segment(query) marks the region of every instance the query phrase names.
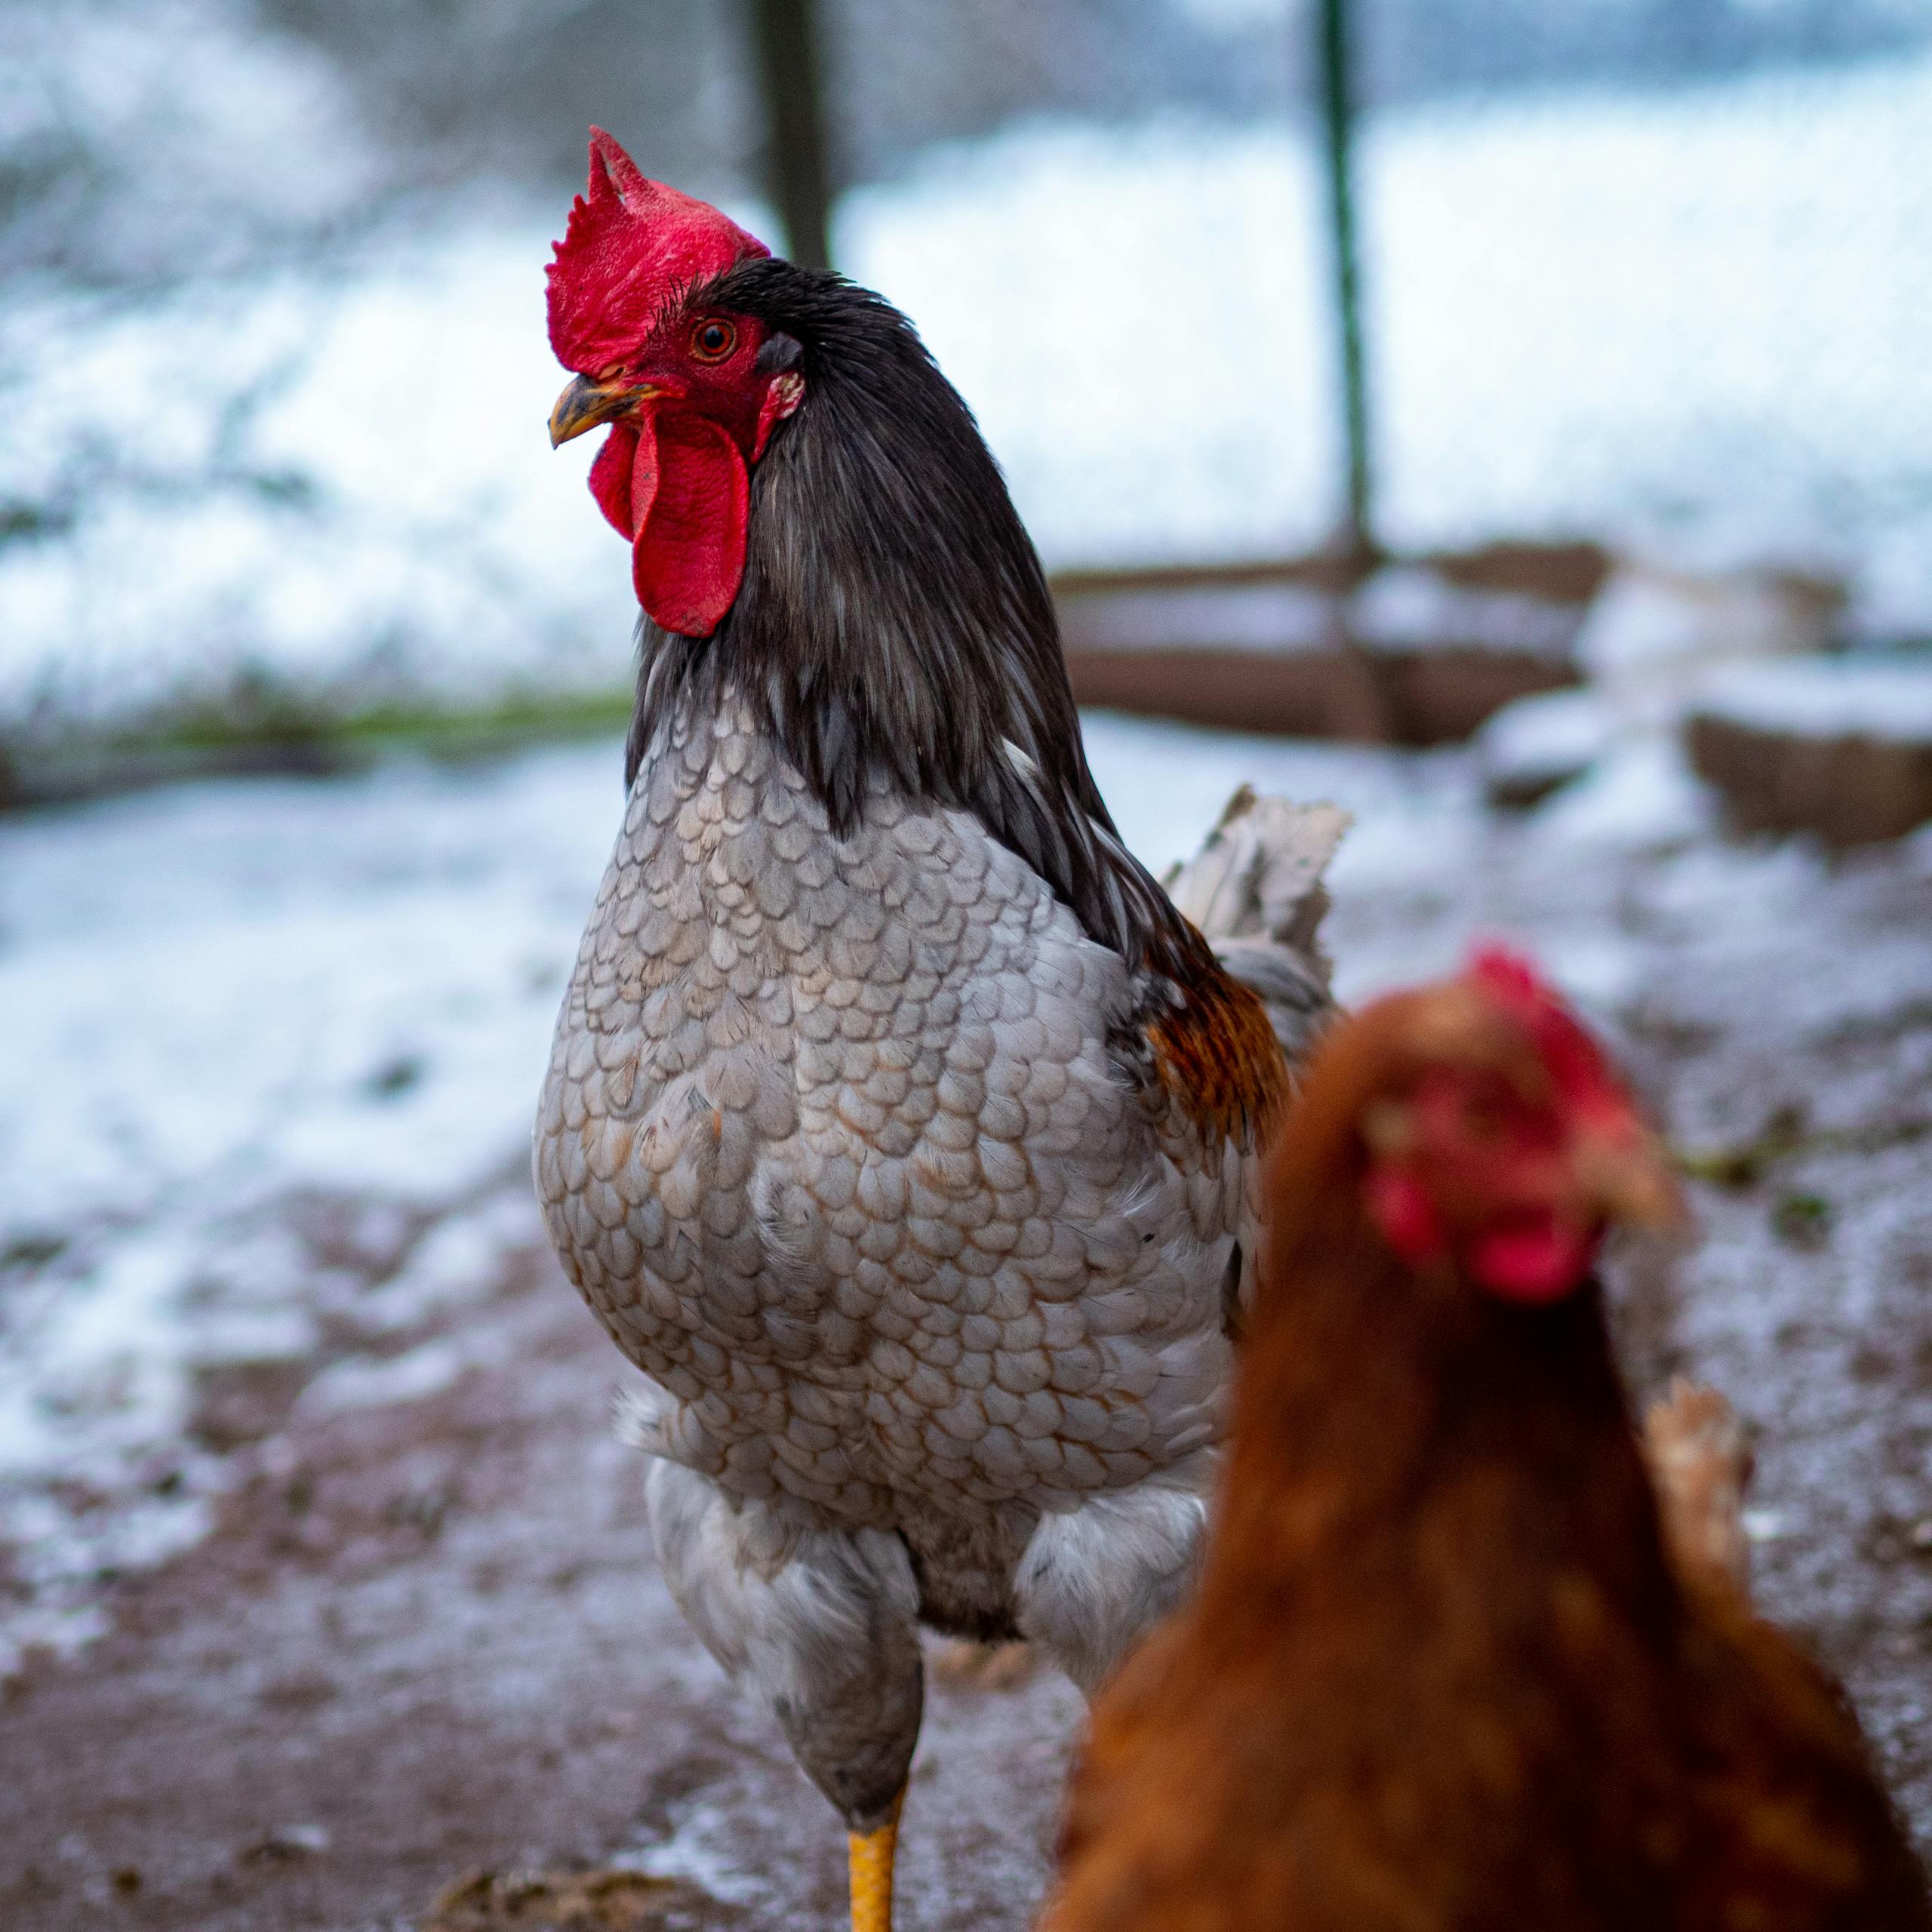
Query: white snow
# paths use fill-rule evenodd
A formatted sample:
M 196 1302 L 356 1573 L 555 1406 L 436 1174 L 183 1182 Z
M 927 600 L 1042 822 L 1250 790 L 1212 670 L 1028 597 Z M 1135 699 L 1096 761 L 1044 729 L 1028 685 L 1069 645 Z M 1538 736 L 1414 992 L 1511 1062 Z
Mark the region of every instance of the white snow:
M 1579 625 L 1575 608 L 1527 595 L 1480 592 L 1454 584 L 1435 570 L 1412 565 L 1386 568 L 1370 575 L 1349 599 L 1349 621 L 1352 633 L 1374 648 L 1407 651 L 1443 648 L 1503 650 L 1567 661 Z
M 1686 701 L 1727 666 L 1821 651 L 1829 644 L 1840 614 L 1833 588 L 1765 567 L 1696 572 L 1626 558 L 1614 571 L 1592 604 L 1575 641 L 1576 660 L 1626 726 L 1654 728 L 1675 723 Z
M 1706 686 L 1694 701 L 1694 710 L 1763 731 L 1819 739 L 1857 737 L 1932 749 L 1932 654 L 1913 658 L 1853 660 L 1830 658 L 1746 666 L 1724 673 Z
M 1599 693 L 1586 686 L 1536 694 L 1515 700 L 1493 715 L 1478 731 L 1474 743 L 1477 755 L 1490 782 L 1534 786 L 1550 784 L 1583 772 L 1607 751 L 1616 735 L 1617 720 Z
M 1676 746 L 1687 717 L 1703 713 L 1774 731 L 1823 738 L 1856 736 L 1932 748 L 1932 651 L 1826 652 L 1834 600 L 1820 586 L 1770 572 L 1743 572 L 1725 577 L 1687 575 L 1626 564 L 1614 573 L 1590 608 L 1577 641 L 1577 656 L 1591 684 L 1516 700 L 1492 716 L 1476 734 L 1476 752 L 1493 786 L 1549 784 L 1611 761 L 1556 810 L 1573 820 L 1612 793 L 1607 815 L 1622 834 L 1644 817 L 1660 825 L 1688 822 L 1703 806 Z M 1645 771 L 1648 803 L 1623 794 Z
M 377 1341 L 494 1282 L 506 1248 L 540 1238 L 527 1192 L 465 1204 L 520 1174 L 556 1003 L 621 803 L 617 761 L 609 750 L 536 755 L 505 769 L 392 769 L 352 784 L 211 784 L 0 823 L 0 1010 L 8 1015 L 0 1094 L 0 1540 L 32 1543 L 42 1595 L 81 1589 L 93 1570 L 201 1533 L 206 1471 L 183 1441 L 198 1367 L 303 1354 L 320 1343 L 324 1322 Z M 43 1521 L 51 1484 L 79 1499 L 70 1537 L 53 1535 Z
M 1097 643 L 1109 649 L 1186 648 L 1275 653 L 1331 647 L 1337 636 L 1339 615 L 1334 598 L 1306 586 L 1289 583 L 1200 586 L 1121 592 L 1095 599 L 1072 600 L 1063 631 L 1069 648 Z
M 1705 560 L 1775 554 L 1851 568 L 1856 629 L 1932 629 L 1931 363 L 1923 353 L 1922 235 L 1932 228 L 1932 57 L 1860 67 L 1643 95 L 1587 92 L 1378 113 L 1367 126 L 1362 164 L 1385 534 L 1405 545 L 1521 531 L 1636 533 Z M 124 310 L 43 284 L 20 285 L 0 311 L 0 500 L 54 512 L 49 528 L 0 543 L 0 719 L 126 717 L 190 699 L 244 711 L 291 689 L 309 705 L 621 685 L 632 616 L 623 549 L 583 495 L 591 441 L 552 454 L 543 425 L 561 379 L 543 339 L 542 270 L 561 207 L 491 215 L 468 230 L 389 235 L 326 269 L 184 286 Z M 838 214 L 841 259 L 909 312 L 979 415 L 1050 563 L 1280 553 L 1315 543 L 1330 526 L 1336 467 L 1312 155 L 1294 131 L 1164 119 L 1112 131 L 1040 125 L 932 154 L 900 182 L 849 195 Z M 297 73 L 288 112 L 313 133 L 335 111 Z
M 208 272 L 247 253 L 258 224 L 328 220 L 352 211 L 375 176 L 375 155 L 343 78 L 321 52 L 297 35 L 269 31 L 257 10 L 230 0 L 36 0 L 35 5 L 0 8 L 0 67 L 9 83 L 0 95 L 0 149 L 20 162 L 29 190 L 6 211 L 11 227 L 42 256 L 79 221 L 90 231 L 76 240 L 83 260 L 123 271 L 164 271 L 190 253 Z
M 1641 737 L 1620 744 L 1613 755 L 1551 801 L 1540 823 L 1546 835 L 1561 838 L 1583 848 L 1600 844 L 1627 849 L 1657 850 L 1680 845 L 1714 828 L 1715 814 L 1709 794 L 1695 780 L 1675 737 L 1666 734 Z
M 550 461 L 543 421 L 561 380 L 543 334 L 540 232 L 459 238 L 397 251 L 338 289 L 287 280 L 264 287 L 189 291 L 153 309 L 101 321 L 60 297 L 0 311 L 0 342 L 49 378 L 14 398 L 0 493 L 32 499 L 59 455 L 91 433 L 104 451 L 96 474 L 74 480 L 82 496 L 72 533 L 0 549 L 0 713 L 120 719 L 195 700 L 234 709 L 231 688 L 251 678 L 341 706 L 432 694 L 489 697 L 621 685 L 630 647 L 626 556 L 581 491 L 589 448 Z M 238 451 L 223 456 L 222 405 L 236 393 L 252 396 Z M 109 421 L 76 423 L 75 394 L 102 395 Z M 197 481 L 217 467 L 229 477 L 214 488 Z
M 467 1364 L 464 1349 L 448 1338 L 436 1338 L 398 1355 L 386 1358 L 352 1357 L 331 1364 L 303 1391 L 301 1405 L 306 1412 L 336 1413 L 356 1408 L 381 1407 L 412 1401 L 441 1391 L 457 1380 Z

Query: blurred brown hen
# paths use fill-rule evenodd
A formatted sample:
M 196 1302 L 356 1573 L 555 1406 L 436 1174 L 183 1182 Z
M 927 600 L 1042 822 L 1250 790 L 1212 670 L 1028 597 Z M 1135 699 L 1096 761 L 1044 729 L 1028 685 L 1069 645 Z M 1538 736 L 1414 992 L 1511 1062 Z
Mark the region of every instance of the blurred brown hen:
M 1589 1037 L 1518 961 L 1489 954 L 1457 981 L 1383 1000 L 1331 1038 L 1283 1130 L 1272 1172 L 1275 1230 L 1235 1392 L 1232 1447 L 1199 1595 L 1132 1659 L 1100 1700 L 1072 1795 L 1050 1931 L 1468 1932 L 1610 1927 L 1762 1932 L 1932 1926 L 1923 1879 L 1842 1697 L 1795 1643 L 1752 1614 L 1724 1549 L 1674 1530 L 1674 1561 L 1607 1340 L 1593 1254 L 1608 1221 L 1669 1222 L 1677 1198 L 1656 1147 Z

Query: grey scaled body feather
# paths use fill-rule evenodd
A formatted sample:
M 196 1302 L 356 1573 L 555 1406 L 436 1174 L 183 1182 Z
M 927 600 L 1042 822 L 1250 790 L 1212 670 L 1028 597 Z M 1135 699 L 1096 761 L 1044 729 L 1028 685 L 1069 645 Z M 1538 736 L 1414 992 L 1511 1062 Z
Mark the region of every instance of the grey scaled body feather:
M 1113 1048 L 1139 998 L 1126 966 L 974 817 L 876 792 L 844 838 L 742 706 L 668 728 L 641 766 L 559 1022 L 536 1143 L 538 1189 L 558 1254 L 615 1341 L 651 1380 L 628 1430 L 654 1457 L 652 1511 L 668 1578 L 694 1627 L 721 1660 L 764 1691 L 814 1777 L 853 1820 L 875 1819 L 901 1783 L 918 1724 L 918 1620 L 973 1635 L 1029 1635 L 1090 1685 L 1191 1579 L 1229 1352 L 1222 1302 L 1232 1249 L 1244 1229 L 1252 1161 L 1210 1148 L 1148 1098 Z M 1324 829 L 1293 811 L 1266 820 L 1208 909 L 1306 1026 L 1325 1000 L 1326 966 L 1312 945 L 1281 946 L 1282 905 L 1262 913 L 1266 856 Z M 1318 894 L 1321 853 L 1295 903 Z
M 1183 891 L 1192 925 L 1121 844 L 1088 769 L 1044 575 L 972 417 L 897 310 L 835 276 L 758 258 L 686 294 L 681 315 L 714 308 L 757 319 L 803 398 L 752 469 L 742 586 L 712 635 L 693 639 L 645 626 L 624 823 L 565 998 L 538 1121 L 535 1173 L 563 1265 L 648 1384 L 626 1427 L 648 1453 L 653 1527 L 668 1585 L 708 1648 L 770 1702 L 806 1770 L 859 1831 L 878 1823 L 903 1784 L 920 1722 L 920 1624 L 983 1639 L 1026 1635 L 1091 1687 L 1192 1580 L 1232 1343 L 1256 1161 L 1252 1084 L 1281 1088 L 1267 1032 L 1226 974 L 1255 989 L 1291 1058 L 1327 1008 L 1327 967 L 1313 944 L 1333 820 L 1239 800 Z M 1242 1058 L 1224 1079 L 1216 1026 L 1235 1026 Z

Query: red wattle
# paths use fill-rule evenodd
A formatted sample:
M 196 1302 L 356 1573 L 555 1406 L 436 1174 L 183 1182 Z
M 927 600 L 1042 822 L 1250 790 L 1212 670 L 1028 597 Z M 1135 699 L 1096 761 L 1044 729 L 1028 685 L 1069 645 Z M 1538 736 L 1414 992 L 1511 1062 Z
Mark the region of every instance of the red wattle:
M 737 595 L 744 569 L 749 506 L 749 476 L 744 457 L 729 432 L 702 414 L 654 411 L 641 417 L 629 489 L 629 506 L 634 517 L 633 582 L 639 601 L 651 617 L 667 631 L 691 637 L 706 636 L 716 629 Z
M 1559 1223 L 1554 1217 L 1542 1213 L 1530 1220 L 1483 1233 L 1472 1243 L 1467 1259 L 1470 1272 L 1481 1285 L 1503 1299 L 1529 1305 L 1545 1305 L 1560 1300 L 1580 1285 L 1588 1271 L 1597 1241 L 1593 1232 Z
M 627 540 L 633 540 L 636 533 L 632 512 L 632 479 L 639 438 L 636 430 L 626 424 L 614 425 L 588 474 L 588 486 L 607 519 Z
M 1426 1193 L 1411 1174 L 1393 1166 L 1380 1166 L 1371 1170 L 1366 1181 L 1367 1207 L 1387 1242 L 1401 1259 L 1413 1266 L 1423 1266 L 1440 1257 L 1446 1247 L 1439 1218 Z

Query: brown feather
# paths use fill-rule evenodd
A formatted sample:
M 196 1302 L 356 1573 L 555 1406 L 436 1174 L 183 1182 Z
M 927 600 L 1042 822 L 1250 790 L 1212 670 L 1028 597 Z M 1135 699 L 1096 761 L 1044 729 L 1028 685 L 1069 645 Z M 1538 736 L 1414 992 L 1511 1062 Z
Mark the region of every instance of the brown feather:
M 1180 1003 L 1156 1019 L 1146 1030 L 1158 1078 L 1169 1099 L 1209 1143 L 1227 1142 L 1249 1152 L 1263 1146 L 1289 1094 L 1289 1074 L 1279 1042 L 1260 998 L 1220 968 L 1204 946 L 1204 955 L 1180 986 Z

